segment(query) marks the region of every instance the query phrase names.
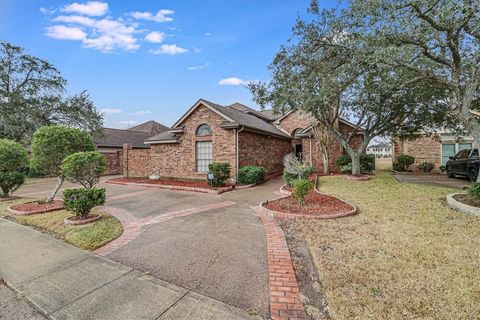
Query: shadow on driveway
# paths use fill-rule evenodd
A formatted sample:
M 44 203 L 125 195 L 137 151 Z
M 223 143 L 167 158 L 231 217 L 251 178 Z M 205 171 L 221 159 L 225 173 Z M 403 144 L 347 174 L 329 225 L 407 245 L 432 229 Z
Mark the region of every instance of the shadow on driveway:
M 411 174 L 393 174 L 393 177 L 397 180 L 401 182 L 411 183 L 416 184 L 426 185 L 449 188 L 464 189 L 470 187 L 471 183 L 468 179 L 463 177 L 453 178 L 449 178 L 445 175 L 433 175 Z

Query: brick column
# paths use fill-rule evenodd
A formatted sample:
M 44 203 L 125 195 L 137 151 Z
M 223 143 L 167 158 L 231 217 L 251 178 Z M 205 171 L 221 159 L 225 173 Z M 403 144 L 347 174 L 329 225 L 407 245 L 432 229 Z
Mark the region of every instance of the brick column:
M 131 144 L 123 144 L 123 176 L 128 178 L 129 176 L 129 150 L 133 149 Z

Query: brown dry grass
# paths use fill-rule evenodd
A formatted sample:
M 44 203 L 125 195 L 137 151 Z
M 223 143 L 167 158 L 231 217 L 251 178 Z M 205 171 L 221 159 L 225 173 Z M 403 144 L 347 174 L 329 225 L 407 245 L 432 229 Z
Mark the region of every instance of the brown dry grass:
M 360 211 L 359 215 L 332 220 L 314 221 L 308 220 L 300 223 L 300 228 L 307 241 L 315 261 L 330 307 L 331 316 L 336 319 L 480 319 L 480 219 L 449 209 L 445 201 L 445 195 L 456 190 L 400 183 L 395 180 L 386 172 L 380 172 L 372 180 L 365 182 L 346 181 L 341 177 L 321 177 L 320 190 L 340 197 L 357 205 Z

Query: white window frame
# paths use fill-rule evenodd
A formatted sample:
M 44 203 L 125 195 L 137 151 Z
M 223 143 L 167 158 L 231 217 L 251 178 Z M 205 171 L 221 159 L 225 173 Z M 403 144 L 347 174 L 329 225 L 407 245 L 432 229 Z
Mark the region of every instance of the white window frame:
M 208 165 L 212 163 L 213 161 L 213 145 L 212 141 L 196 141 L 195 144 L 195 171 L 198 173 L 207 173 L 208 171 Z M 202 144 L 209 144 L 210 146 L 210 153 L 208 158 L 208 155 L 203 153 L 200 155 L 203 157 L 200 157 L 199 150 L 199 146 Z M 206 167 L 204 163 L 200 165 L 199 162 L 201 161 L 206 161 Z M 205 171 L 200 171 L 200 166 L 203 167 L 205 168 Z

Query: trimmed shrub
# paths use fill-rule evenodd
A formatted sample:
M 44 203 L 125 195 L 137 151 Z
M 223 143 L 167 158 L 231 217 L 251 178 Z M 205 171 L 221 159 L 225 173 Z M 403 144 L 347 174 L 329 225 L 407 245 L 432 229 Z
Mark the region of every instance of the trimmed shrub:
M 292 194 L 293 198 L 297 200 L 301 205 L 304 205 L 305 201 L 305 197 L 309 192 L 312 188 L 312 184 L 309 180 L 305 179 L 297 179 L 293 181 L 292 192 Z
M 300 175 L 290 173 L 285 170 L 284 171 L 282 177 L 288 186 L 292 187 L 294 181 L 300 178 L 300 179 L 304 179 L 308 180 L 309 176 L 314 172 L 314 168 L 312 166 L 304 164 L 302 168 L 301 166 L 301 171 Z
M 20 171 L 24 169 L 28 166 L 27 153 L 26 149 L 21 146 L 20 144 L 14 141 L 6 139 L 0 139 L 0 172 L 15 172 Z
M 360 167 L 361 173 L 370 173 L 374 171 L 375 169 L 375 155 L 368 154 L 362 154 L 360 157 Z M 349 155 L 345 155 L 335 159 L 335 165 L 339 168 L 342 173 L 351 173 L 352 171 L 352 161 L 350 156 Z
M 82 218 L 86 218 L 90 212 L 95 206 L 99 206 L 105 204 L 105 195 L 106 191 L 105 188 L 97 189 L 98 188 L 87 189 L 80 188 L 76 189 L 68 189 L 64 190 L 63 195 L 63 203 L 66 209 L 72 212 L 77 216 Z
M 27 151 L 20 144 L 14 141 L 6 139 L 0 139 L 0 187 L 3 196 L 9 196 L 21 186 L 25 181 L 25 175 L 24 171 L 28 166 Z
M 229 163 L 225 162 L 220 162 L 216 163 L 213 163 L 209 164 L 209 173 L 213 173 L 214 177 L 214 179 L 210 181 L 209 179 L 209 184 L 211 184 L 211 186 L 218 187 L 223 186 L 225 183 L 230 177 L 231 167 Z
M 397 157 L 396 161 L 398 164 L 398 169 L 401 169 L 396 171 L 404 172 L 408 171 L 409 166 L 415 162 L 415 157 L 408 155 L 404 154 L 406 155 L 401 155 Z
M 0 171 L 0 187 L 2 191 L 2 195 L 7 197 L 9 196 L 19 188 L 25 181 L 25 174 L 24 174 L 20 172 L 4 172 Z
M 467 201 L 472 205 L 476 206 L 480 206 L 480 182 L 474 182 L 470 187 L 467 192 Z
M 439 169 L 441 172 L 445 172 L 446 170 L 446 166 L 445 165 L 441 165 L 440 164 Z
M 62 175 L 70 182 L 80 184 L 84 187 L 90 189 L 99 182 L 101 175 L 105 172 L 107 164 L 105 156 L 96 151 L 92 151 L 88 152 L 78 152 L 68 156 L 62 161 L 61 168 Z
M 419 169 L 423 171 L 425 173 L 432 171 L 434 167 L 434 164 L 430 162 L 426 162 L 426 161 L 419 164 Z
M 264 167 L 260 166 L 246 166 L 239 169 L 237 181 L 243 184 L 256 184 L 262 182 L 265 178 L 267 171 Z
M 404 168 L 402 164 L 401 165 L 398 161 L 394 161 L 392 167 L 393 170 L 397 172 L 403 172 Z

